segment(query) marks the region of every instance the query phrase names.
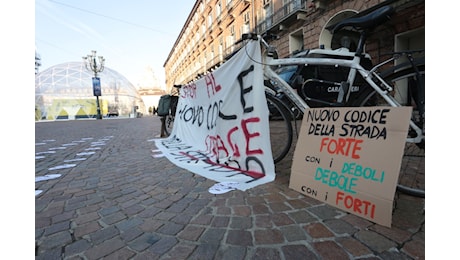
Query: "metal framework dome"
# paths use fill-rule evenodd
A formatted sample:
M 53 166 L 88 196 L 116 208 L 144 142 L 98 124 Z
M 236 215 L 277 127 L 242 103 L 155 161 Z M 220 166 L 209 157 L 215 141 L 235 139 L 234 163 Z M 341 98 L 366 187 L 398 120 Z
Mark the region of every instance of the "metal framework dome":
M 35 80 L 35 116 L 37 120 L 75 119 L 82 118 L 95 118 L 97 113 L 96 108 L 96 99 L 93 94 L 92 79 L 93 73 L 86 69 L 84 62 L 69 62 L 54 66 L 37 74 Z M 101 82 L 102 95 L 99 98 L 102 116 L 131 116 L 136 115 L 140 112 L 145 113 L 146 109 L 143 101 L 137 90 L 124 76 L 112 69 L 106 67 L 103 71 L 97 74 Z

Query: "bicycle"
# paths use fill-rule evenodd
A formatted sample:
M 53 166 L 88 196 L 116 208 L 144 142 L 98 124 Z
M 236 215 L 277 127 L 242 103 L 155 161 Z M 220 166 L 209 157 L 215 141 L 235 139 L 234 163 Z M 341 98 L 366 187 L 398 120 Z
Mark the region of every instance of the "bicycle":
M 263 36 L 251 33 L 244 34 L 237 44 L 250 40 L 259 41 L 263 49 L 262 58 L 266 95 L 270 113 L 270 136 L 277 139 L 284 135 L 283 142 L 272 142 L 272 151 L 275 163 L 283 159 L 291 149 L 293 132 L 291 121 L 296 122 L 298 118 L 302 118 L 303 112 L 308 107 L 338 107 L 342 106 L 357 107 L 381 105 L 396 107 L 407 105 L 413 105 L 413 112 L 406 142 L 407 146 L 414 147 L 414 145 L 424 153 L 424 128 L 425 115 L 424 108 L 425 104 L 424 95 L 424 59 L 415 59 L 412 55 L 418 51 L 396 52 L 394 56 L 370 68 L 362 64 L 363 57 L 365 57 L 364 48 L 368 33 L 373 29 L 387 21 L 394 10 L 391 6 L 384 6 L 366 15 L 356 18 L 348 18 L 328 29 L 332 32 L 348 27 L 353 27 L 361 34 L 356 51 L 352 53 L 352 58 L 340 58 L 340 52 L 332 57 L 328 56 L 332 51 L 321 49 L 315 49 L 316 57 L 302 57 L 278 58 L 276 48 L 268 44 L 268 38 L 277 36 L 269 35 Z M 275 69 L 293 65 L 298 66 L 330 66 L 348 69 L 346 79 L 338 82 L 314 79 L 308 79 L 303 82 L 301 89 L 295 89 L 278 74 Z M 338 90 L 333 98 L 325 99 L 320 97 L 312 98 L 302 94 L 312 85 L 322 85 L 334 87 Z M 414 196 L 424 197 L 424 176 L 422 176 L 417 183 L 407 183 L 400 179 L 396 189 Z M 401 104 L 392 94 L 399 89 L 396 85 L 399 81 L 410 81 L 408 102 Z M 386 70 L 378 72 L 383 66 L 401 57 L 408 57 L 409 61 Z M 356 84 L 359 80 L 359 91 L 352 92 Z
M 181 85 L 173 85 L 173 87 L 171 90 L 170 97 L 171 99 L 169 109 L 170 113 L 165 116 L 164 117 L 164 131 L 165 137 L 167 137 L 171 134 L 174 124 L 174 120 L 175 118 L 179 95 L 179 89 L 183 86 Z

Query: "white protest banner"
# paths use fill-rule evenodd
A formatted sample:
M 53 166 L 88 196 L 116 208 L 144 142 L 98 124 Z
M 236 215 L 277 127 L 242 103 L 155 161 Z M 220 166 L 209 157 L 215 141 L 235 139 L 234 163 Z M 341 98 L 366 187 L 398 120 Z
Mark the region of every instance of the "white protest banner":
M 168 138 L 155 140 L 157 146 L 171 162 L 194 173 L 219 182 L 238 182 L 237 188 L 243 191 L 261 184 L 273 181 L 275 177 L 273 160 L 271 150 L 268 119 L 268 110 L 264 92 L 263 75 L 261 61 L 261 52 L 259 42 L 251 41 L 229 60 L 216 70 L 207 74 L 203 78 L 184 86 L 180 90 L 179 100 L 172 133 Z
M 411 107 L 364 107 L 358 108 L 344 107 L 342 108 L 314 108 L 306 110 L 302 122 L 301 131 L 294 154 L 289 187 L 304 194 L 348 212 L 385 226 L 391 227 L 392 207 L 408 130 L 411 111 Z

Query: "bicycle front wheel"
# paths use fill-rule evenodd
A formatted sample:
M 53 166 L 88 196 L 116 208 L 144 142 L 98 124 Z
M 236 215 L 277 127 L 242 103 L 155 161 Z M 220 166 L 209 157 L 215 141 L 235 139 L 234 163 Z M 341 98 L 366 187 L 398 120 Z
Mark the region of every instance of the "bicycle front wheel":
M 400 70 L 395 70 L 383 79 L 392 84 L 395 90 L 395 96 L 406 96 L 406 102 L 402 105 L 411 106 L 413 108 L 411 120 L 423 131 L 423 136 L 425 132 L 425 76 L 424 59 L 419 59 L 416 65 L 419 72 L 418 76 L 413 68 L 408 68 Z M 401 192 L 412 196 L 425 197 L 425 139 L 418 143 L 413 143 L 407 142 L 405 147 L 397 189 Z M 412 130 L 409 130 L 408 137 L 415 137 L 416 133 Z M 401 88 L 404 92 L 402 93 Z
M 277 163 L 283 159 L 288 153 L 292 144 L 293 132 L 291 121 L 292 116 L 283 103 L 277 98 L 270 93 L 266 92 L 266 96 L 267 104 L 269 112 L 269 123 L 270 139 L 273 158 L 275 163 Z

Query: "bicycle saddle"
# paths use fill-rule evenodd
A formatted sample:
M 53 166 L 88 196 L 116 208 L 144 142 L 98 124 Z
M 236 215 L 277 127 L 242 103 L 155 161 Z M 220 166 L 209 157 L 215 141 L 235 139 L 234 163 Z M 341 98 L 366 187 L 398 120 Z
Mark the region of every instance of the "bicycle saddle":
M 390 19 L 390 15 L 394 12 L 394 8 L 391 6 L 384 6 L 363 16 L 352 17 L 345 19 L 334 25 L 327 27 L 327 29 L 333 33 L 345 27 L 350 26 L 358 30 L 362 30 L 371 29 L 385 22 Z

